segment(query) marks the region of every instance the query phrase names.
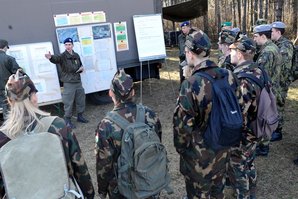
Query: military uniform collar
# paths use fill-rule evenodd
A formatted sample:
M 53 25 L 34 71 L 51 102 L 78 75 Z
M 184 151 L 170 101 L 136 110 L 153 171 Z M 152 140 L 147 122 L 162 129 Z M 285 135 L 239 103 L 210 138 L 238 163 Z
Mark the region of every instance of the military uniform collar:
M 137 106 L 136 105 L 132 100 L 133 99 L 129 99 L 129 100 L 125 102 L 121 102 L 121 103 L 114 106 L 113 111 L 117 111 L 124 108 L 133 106 Z
M 254 63 L 256 63 L 251 60 L 247 60 L 243 62 L 236 66 L 235 70 L 234 68 L 234 73 L 238 73 L 246 69 L 249 69 L 251 65 L 252 66 Z
M 206 60 L 205 60 L 194 67 L 193 72 L 193 74 L 197 71 L 201 70 L 205 68 L 217 67 L 217 65 L 212 61 L 208 59 Z

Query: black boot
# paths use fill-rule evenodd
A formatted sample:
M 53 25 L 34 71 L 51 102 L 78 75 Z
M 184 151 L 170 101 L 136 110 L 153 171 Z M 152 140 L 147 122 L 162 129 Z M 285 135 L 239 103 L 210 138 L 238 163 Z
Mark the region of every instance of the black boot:
M 72 123 L 70 118 L 65 118 L 66 126 L 72 129 L 75 129 L 77 127 Z
M 282 131 L 278 129 L 272 133 L 271 140 L 269 141 L 273 142 L 282 140 Z
M 256 152 L 256 156 L 268 156 L 269 150 L 269 145 L 265 146 L 263 145 L 259 145 L 258 147 L 257 145 Z
M 82 113 L 79 113 L 77 119 L 78 122 L 84 123 L 88 123 L 89 121 L 83 117 Z
M 298 166 L 298 158 L 293 161 L 296 166 Z

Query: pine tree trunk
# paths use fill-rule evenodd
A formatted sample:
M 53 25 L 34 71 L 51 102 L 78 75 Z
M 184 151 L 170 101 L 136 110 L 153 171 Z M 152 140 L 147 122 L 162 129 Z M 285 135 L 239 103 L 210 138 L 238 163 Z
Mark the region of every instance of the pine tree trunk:
M 253 0 L 250 0 L 250 28 L 251 30 L 254 24 L 253 16 L 254 12 L 253 4 Z
M 292 16 L 293 31 L 294 33 L 297 32 L 298 34 L 298 26 L 297 22 L 298 23 L 297 17 L 298 13 L 297 15 L 298 5 L 298 0 L 293 0 L 293 1 L 292 5 L 293 3 Z
M 237 27 L 241 27 L 241 0 L 237 0 L 238 14 L 238 16 L 239 26 Z
M 232 4 L 233 16 L 233 25 L 236 26 L 237 26 L 236 13 L 235 4 L 235 0 L 232 0 Z
M 242 23 L 242 32 L 245 33 L 246 33 L 246 21 L 247 7 L 247 0 L 243 0 L 243 8 Z
M 209 28 L 208 14 L 208 9 L 206 15 L 203 16 L 204 24 L 204 31 L 209 37 L 209 30 L 208 26 Z
M 279 0 L 277 1 L 276 14 L 276 21 L 282 21 L 282 14 L 284 1 L 283 0 Z
M 219 0 L 215 0 L 215 15 L 217 19 L 218 34 L 221 30 L 221 16 L 220 9 Z
M 268 19 L 268 14 L 269 4 L 269 0 L 266 0 L 265 3 L 265 13 L 264 17 L 267 21 Z
M 260 19 L 263 18 L 263 0 L 259 0 L 259 17 Z
M 257 13 L 258 7 L 258 0 L 254 0 L 254 19 L 253 23 L 255 26 L 255 23 L 258 18 L 258 11 Z

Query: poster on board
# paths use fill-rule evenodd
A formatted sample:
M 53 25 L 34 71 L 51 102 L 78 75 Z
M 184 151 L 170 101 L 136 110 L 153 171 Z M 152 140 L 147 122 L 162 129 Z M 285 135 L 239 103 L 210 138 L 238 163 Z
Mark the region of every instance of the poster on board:
M 134 28 L 136 37 L 137 47 L 139 59 L 140 62 L 166 58 L 166 51 L 164 39 L 164 35 L 162 23 L 162 18 L 161 14 L 153 14 L 151 15 L 135 15 L 133 16 Z
M 41 43 L 36 43 L 15 45 L 11 45 L 7 53 L 15 58 L 20 67 L 28 74 L 34 83 L 38 91 L 37 95 L 39 104 L 42 105 L 52 104 L 54 103 L 61 102 L 61 93 L 56 66 L 47 60 L 44 55 L 49 51 L 53 52 L 52 42 L 43 42 Z
M 105 23 L 101 24 L 97 24 L 77 26 L 59 28 L 56 30 L 57 38 L 59 45 L 60 53 L 64 52 L 65 48 L 63 42 L 67 37 L 71 37 L 74 42 L 74 51 L 79 54 L 84 67 L 84 71 L 85 72 L 81 73 L 82 83 L 86 93 L 91 93 L 105 90 L 109 89 L 111 81 L 117 69 L 115 49 L 112 31 L 112 27 L 111 23 Z

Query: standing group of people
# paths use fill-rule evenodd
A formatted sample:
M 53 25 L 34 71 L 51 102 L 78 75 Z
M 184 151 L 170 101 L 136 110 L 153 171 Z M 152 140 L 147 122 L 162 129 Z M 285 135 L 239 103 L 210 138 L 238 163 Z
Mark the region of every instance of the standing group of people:
M 285 25 L 281 22 L 275 22 L 271 25 L 264 25 L 256 26 L 254 30 L 254 39 L 227 29 L 222 31 L 219 36 L 219 45 L 224 57 L 217 63 L 210 60 L 211 42 L 209 38 L 203 31 L 190 28 L 189 22 L 185 22 L 180 25 L 185 30 L 179 39 L 180 51 L 179 57 L 181 62 L 186 61 L 189 72 L 186 78 L 181 77 L 181 83 L 173 118 L 173 125 L 174 145 L 180 157 L 180 172 L 184 177 L 186 186 L 187 198 L 224 198 L 224 187 L 228 178 L 238 198 L 256 199 L 256 183 L 257 175 L 254 163 L 255 155 L 268 155 L 270 139 L 258 138 L 250 125 L 256 120 L 260 95 L 262 89 L 259 84 L 241 75 L 248 74 L 264 84 L 267 74 L 271 80 L 272 88 L 276 96 L 281 118 L 278 127 L 272 137 L 272 142 L 282 138 L 284 105 L 287 91 L 292 80 L 291 76 L 292 66 L 290 62 L 294 47 L 283 36 Z M 74 134 L 71 129 L 76 128 L 71 120 L 73 105 L 75 101 L 78 114 L 77 121 L 85 123 L 89 122 L 83 115 L 85 104 L 85 96 L 79 73 L 83 71 L 82 63 L 79 56 L 72 50 L 73 42 L 70 37 L 64 40 L 66 51 L 59 55 L 53 55 L 49 52 L 44 56 L 53 63 L 60 64 L 62 71 L 61 78 L 64 84 L 63 100 L 65 112 L 64 120 L 58 117 L 52 123 L 47 132 L 61 136 L 69 174 L 75 178 L 86 198 L 94 198 L 94 190 L 89 172 L 78 143 Z M 11 140 L 16 138 L 27 132 L 31 132 L 43 117 L 49 117 L 49 113 L 39 110 L 37 100 L 37 90 L 27 74 L 21 70 L 12 57 L 0 59 L 1 67 L 5 66 L 7 71 L 5 79 L 1 79 L 1 94 L 5 91 L 10 109 L 0 130 L 0 143 L 1 147 Z M 113 199 L 126 198 L 119 192 L 117 163 L 122 150 L 123 137 L 125 129 L 107 115 L 96 127 L 95 136 L 96 173 L 99 197 Z M 229 90 L 235 99 L 241 113 L 236 110 L 228 110 L 228 115 L 241 114 L 241 139 L 232 145 L 215 149 L 207 143 L 206 132 L 213 124 L 220 125 L 218 121 L 211 121 L 214 107 L 218 96 L 214 85 L 216 81 L 221 81 L 227 86 L 223 89 Z M 109 94 L 114 104 L 113 112 L 121 116 L 123 120 L 134 124 L 138 119 L 138 107 L 134 99 L 133 79 L 120 68 L 111 81 Z M 160 120 L 154 111 L 144 105 L 144 123 L 154 131 L 161 141 L 162 130 Z M 212 141 L 234 139 L 236 129 L 230 129 L 230 134 L 219 134 L 220 138 L 211 137 Z M 8 42 L 0 40 L 0 48 L 5 53 L 8 47 Z M 0 187 L 1 195 L 6 195 L 1 177 Z M 159 194 L 155 194 L 147 198 L 158 198 Z
M 176 149 L 181 157 L 180 169 L 185 178 L 188 198 L 209 198 L 223 198 L 223 189 L 226 176 L 237 194 L 237 198 L 256 198 L 256 181 L 257 175 L 254 163 L 255 155 L 267 156 L 269 152 L 269 142 L 282 140 L 284 121 L 284 108 L 289 86 L 293 79 L 294 68 L 292 61 L 294 48 L 292 43 L 283 36 L 285 32 L 285 23 L 277 21 L 270 24 L 255 25 L 252 39 L 243 34 L 237 29 L 232 29 L 231 24 L 224 24 L 223 28 L 219 35 L 218 45 L 222 55 L 217 64 L 209 60 L 210 42 L 204 33 L 197 31 L 187 34 L 183 32 L 184 38 L 193 37 L 192 45 L 188 45 L 187 39 L 184 45 L 179 45 L 180 52 L 184 51 L 187 64 L 191 69 L 191 76 L 182 82 L 174 116 L 174 141 Z M 229 82 L 235 90 L 235 94 L 238 98 L 243 117 L 242 139 L 239 144 L 226 149 L 215 152 L 206 147 L 204 136 L 212 108 L 212 99 L 214 91 L 209 80 L 195 74 L 201 71 L 206 72 L 217 80 L 221 77 L 220 68 L 229 69 Z M 267 75 L 276 98 L 276 103 L 279 115 L 278 127 L 272 134 L 271 138 L 266 137 L 258 138 L 251 125 L 257 118 L 258 105 L 262 88 L 258 82 L 266 83 Z M 254 75 L 255 81 L 244 77 Z M 227 163 L 228 169 L 224 170 Z

